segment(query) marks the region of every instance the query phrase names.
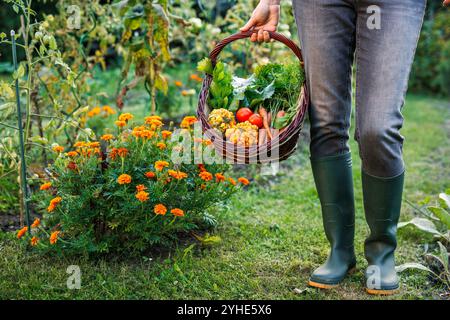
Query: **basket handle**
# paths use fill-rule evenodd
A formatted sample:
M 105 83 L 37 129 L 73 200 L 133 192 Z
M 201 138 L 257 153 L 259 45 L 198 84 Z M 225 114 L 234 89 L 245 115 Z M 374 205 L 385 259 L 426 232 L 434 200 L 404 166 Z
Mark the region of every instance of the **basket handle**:
M 240 32 L 232 35 L 226 38 L 219 42 L 211 52 L 209 56 L 213 66 L 216 64 L 218 56 L 225 47 L 230 43 L 240 39 L 250 38 L 255 31 L 249 30 L 250 31 Z M 293 53 L 297 56 L 303 66 L 303 59 L 301 51 L 297 44 L 291 40 L 280 33 L 268 31 L 270 38 L 278 41 L 284 44 L 291 49 Z

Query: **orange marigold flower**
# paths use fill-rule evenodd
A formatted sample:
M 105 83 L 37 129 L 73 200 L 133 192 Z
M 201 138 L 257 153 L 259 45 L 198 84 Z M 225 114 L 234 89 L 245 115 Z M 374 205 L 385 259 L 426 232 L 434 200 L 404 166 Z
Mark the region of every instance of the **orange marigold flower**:
M 150 116 L 145 118 L 145 123 L 149 125 L 150 125 L 155 128 L 157 127 L 161 127 L 163 124 L 160 117 L 156 116 Z
M 58 204 L 62 201 L 62 198 L 59 196 L 56 197 L 51 200 L 49 205 L 47 209 L 48 212 L 53 212 Z
M 39 239 L 35 236 L 33 236 L 30 241 L 30 243 L 32 246 L 36 246 L 38 243 Z
M 77 170 L 77 166 L 75 162 L 71 161 L 70 161 L 67 166 L 67 168 L 74 171 Z
M 162 204 L 158 204 L 156 205 L 155 205 L 154 209 L 154 213 L 158 215 L 165 215 L 167 212 L 167 208 Z
M 206 189 L 206 184 L 201 184 L 200 187 L 202 190 Z
M 157 143 L 157 147 L 161 150 L 164 150 L 166 148 L 166 144 L 162 142 L 158 142 L 160 143 Z
M 64 147 L 58 145 L 54 145 L 56 146 L 53 146 L 52 150 L 55 152 L 60 153 L 64 151 Z
M 150 171 L 149 171 L 145 173 L 145 176 L 150 179 L 155 177 L 156 175 L 154 172 Z
M 238 178 L 238 181 L 244 185 L 248 185 L 250 183 L 248 179 L 243 177 L 239 177 L 241 178 Z
M 140 184 L 136 186 L 137 193 L 138 192 L 139 192 L 143 191 L 147 189 L 148 188 L 144 186 L 146 185 Z
M 76 151 L 70 151 L 65 154 L 69 157 L 73 157 L 72 158 L 77 156 L 78 154 L 78 152 Z
M 228 180 L 231 184 L 235 186 L 236 185 L 236 181 L 232 178 L 230 178 L 232 177 L 228 178 Z
M 93 108 L 87 113 L 88 118 L 89 117 L 93 117 L 99 114 L 100 114 L 101 110 L 102 109 L 98 106 Z
M 166 139 L 172 135 L 172 132 L 167 130 L 164 130 L 161 132 L 163 139 Z
M 112 115 L 116 113 L 117 112 L 110 107 L 111 106 L 106 105 L 102 107 L 102 110 L 108 115 Z
M 88 142 L 87 145 L 89 148 L 96 148 L 100 147 L 100 143 L 97 141 L 93 142 Z
M 180 171 L 171 170 L 168 170 L 168 174 L 174 178 L 178 180 L 180 180 L 184 178 L 186 178 L 189 176 L 185 173 Z
M 144 130 L 140 132 L 140 136 L 143 138 L 150 139 L 154 136 L 154 131 L 148 130 Z
M 78 148 L 83 147 L 87 144 L 86 143 L 82 141 L 79 141 L 75 143 L 74 146 L 74 147 Z
M 116 122 L 115 120 L 115 125 L 119 127 L 123 127 L 126 126 L 126 122 L 125 121 L 117 120 Z
M 51 188 L 52 184 L 51 182 L 46 182 L 48 183 L 45 183 L 40 186 L 40 190 L 42 191 L 47 190 Z
M 36 228 L 40 226 L 40 222 L 41 223 L 39 218 L 36 218 L 31 226 L 31 228 Z
M 132 179 L 130 175 L 126 174 L 122 174 L 118 177 L 117 182 L 122 185 L 125 184 L 130 184 Z
M 169 163 L 165 161 L 156 161 L 154 166 L 157 171 L 162 171 L 165 167 L 169 166 Z
M 130 113 L 124 113 L 120 115 L 118 119 L 120 121 L 127 121 L 132 119 L 135 117 Z
M 199 175 L 201 179 L 205 181 L 209 181 L 213 179 L 213 175 L 210 173 L 206 171 L 204 171 L 199 174 Z
M 114 137 L 112 134 L 105 134 L 103 135 L 102 135 L 100 139 L 105 141 L 109 141 L 115 138 Z
M 171 210 L 171 213 L 175 216 L 181 217 L 184 216 L 184 212 L 183 210 L 178 208 L 175 208 Z
M 198 82 L 202 82 L 203 80 L 201 77 L 196 74 L 191 74 L 190 79 Z
M 216 179 L 217 182 L 221 182 L 225 181 L 225 177 L 224 175 L 220 173 L 216 173 L 215 175 Z
M 145 202 L 149 200 L 149 193 L 148 193 L 144 191 L 139 191 L 136 195 L 135 197 L 141 202 Z
M 28 231 L 28 227 L 24 226 L 26 227 L 24 227 L 18 231 L 17 236 L 18 239 L 22 238 L 26 233 Z
M 52 244 L 52 245 L 56 243 L 58 239 L 59 235 L 62 232 L 58 231 L 54 231 L 56 232 L 51 233 L 50 240 L 50 244 Z
M 182 85 L 184 84 L 180 81 L 175 81 L 174 85 L 175 83 L 175 86 L 180 87 L 184 86 Z
M 121 148 L 117 149 L 117 154 L 121 157 L 126 157 L 128 153 L 128 149 L 124 148 Z
M 198 164 L 199 171 L 202 172 L 206 171 L 206 169 L 204 165 L 202 164 Z
M 194 116 L 188 116 L 184 117 L 180 125 L 181 128 L 186 128 L 186 129 L 190 128 L 190 126 L 196 122 L 197 122 L 197 118 Z

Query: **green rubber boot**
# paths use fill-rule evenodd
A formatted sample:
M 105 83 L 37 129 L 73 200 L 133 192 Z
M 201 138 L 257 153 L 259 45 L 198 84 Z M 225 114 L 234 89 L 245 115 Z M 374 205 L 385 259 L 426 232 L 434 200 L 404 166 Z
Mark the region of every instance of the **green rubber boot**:
M 309 280 L 309 285 L 315 287 L 325 289 L 329 289 L 339 284 L 349 272 L 355 268 L 356 264 L 356 260 L 354 250 L 354 223 L 355 219 L 354 210 L 354 203 L 351 153 L 341 155 L 311 159 L 312 168 L 315 182 L 321 203 L 324 229 L 328 240 L 331 246 L 331 251 L 328 258 L 325 263 L 314 271 Z
M 395 293 L 399 286 L 399 282 L 395 268 L 394 252 L 397 245 L 396 237 L 397 225 L 400 214 L 404 177 L 404 173 L 392 178 L 382 178 L 374 177 L 362 172 L 362 180 L 365 212 L 366 220 L 370 229 L 370 235 L 365 242 L 365 255 L 368 262 L 368 267 L 365 273 L 366 279 L 366 291 L 370 294 L 376 294 L 387 295 Z

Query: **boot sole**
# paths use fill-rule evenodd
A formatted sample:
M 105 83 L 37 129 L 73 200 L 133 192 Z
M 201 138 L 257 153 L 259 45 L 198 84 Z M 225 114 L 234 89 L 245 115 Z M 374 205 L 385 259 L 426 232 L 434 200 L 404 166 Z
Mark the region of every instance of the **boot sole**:
M 309 286 L 321 289 L 328 290 L 338 287 L 339 285 L 342 281 L 338 282 L 340 283 L 332 284 L 326 284 L 310 280 L 309 279 L 308 284 Z M 351 275 L 352 274 L 356 271 L 356 267 L 352 267 L 347 273 L 347 275 Z
M 398 287 L 397 289 L 387 290 L 382 290 L 370 289 L 366 288 L 366 292 L 371 295 L 384 295 L 386 296 L 395 294 L 399 291 Z

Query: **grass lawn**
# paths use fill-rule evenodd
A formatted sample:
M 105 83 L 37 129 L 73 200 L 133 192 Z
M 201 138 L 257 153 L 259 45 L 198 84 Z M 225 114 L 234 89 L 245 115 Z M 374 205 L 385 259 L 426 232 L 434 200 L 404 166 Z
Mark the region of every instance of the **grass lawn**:
M 380 299 L 366 295 L 363 289 L 363 271 L 366 264 L 363 254 L 363 240 L 369 232 L 364 220 L 358 156 L 356 144 L 352 141 L 357 216 L 356 221 L 356 247 L 358 259 L 358 271 L 346 279 L 340 287 L 330 291 L 323 291 L 305 287 L 311 271 L 327 258 L 328 246 L 322 227 L 320 208 L 313 181 L 305 145 L 289 162 L 288 170 L 283 171 L 278 183 L 262 187 L 255 186 L 248 191 L 237 196 L 227 206 L 221 224 L 216 232 L 222 239 L 221 243 L 211 248 L 202 248 L 185 244 L 167 253 L 131 259 L 112 258 L 92 261 L 85 258 L 59 258 L 43 257 L 35 253 L 20 251 L 12 234 L 1 236 L 0 249 L 0 298 L 19 299 L 27 298 L 38 299 L 256 299 Z M 406 122 L 402 133 L 406 138 L 404 149 L 407 171 L 404 198 L 416 203 L 427 195 L 435 195 L 450 186 L 450 106 L 447 101 L 409 95 L 404 111 Z M 408 272 L 401 275 L 401 292 L 392 298 L 405 299 L 432 298 L 443 289 L 434 286 L 426 274 L 419 272 Z M 422 239 L 420 234 L 412 230 L 401 230 L 396 263 L 416 261 L 423 255 Z M 69 290 L 66 286 L 66 268 L 70 265 L 79 265 L 82 273 L 81 290 Z M 401 220 L 409 219 L 413 214 L 411 208 L 404 202 Z M 294 292 L 294 288 L 301 289 L 301 293 Z

